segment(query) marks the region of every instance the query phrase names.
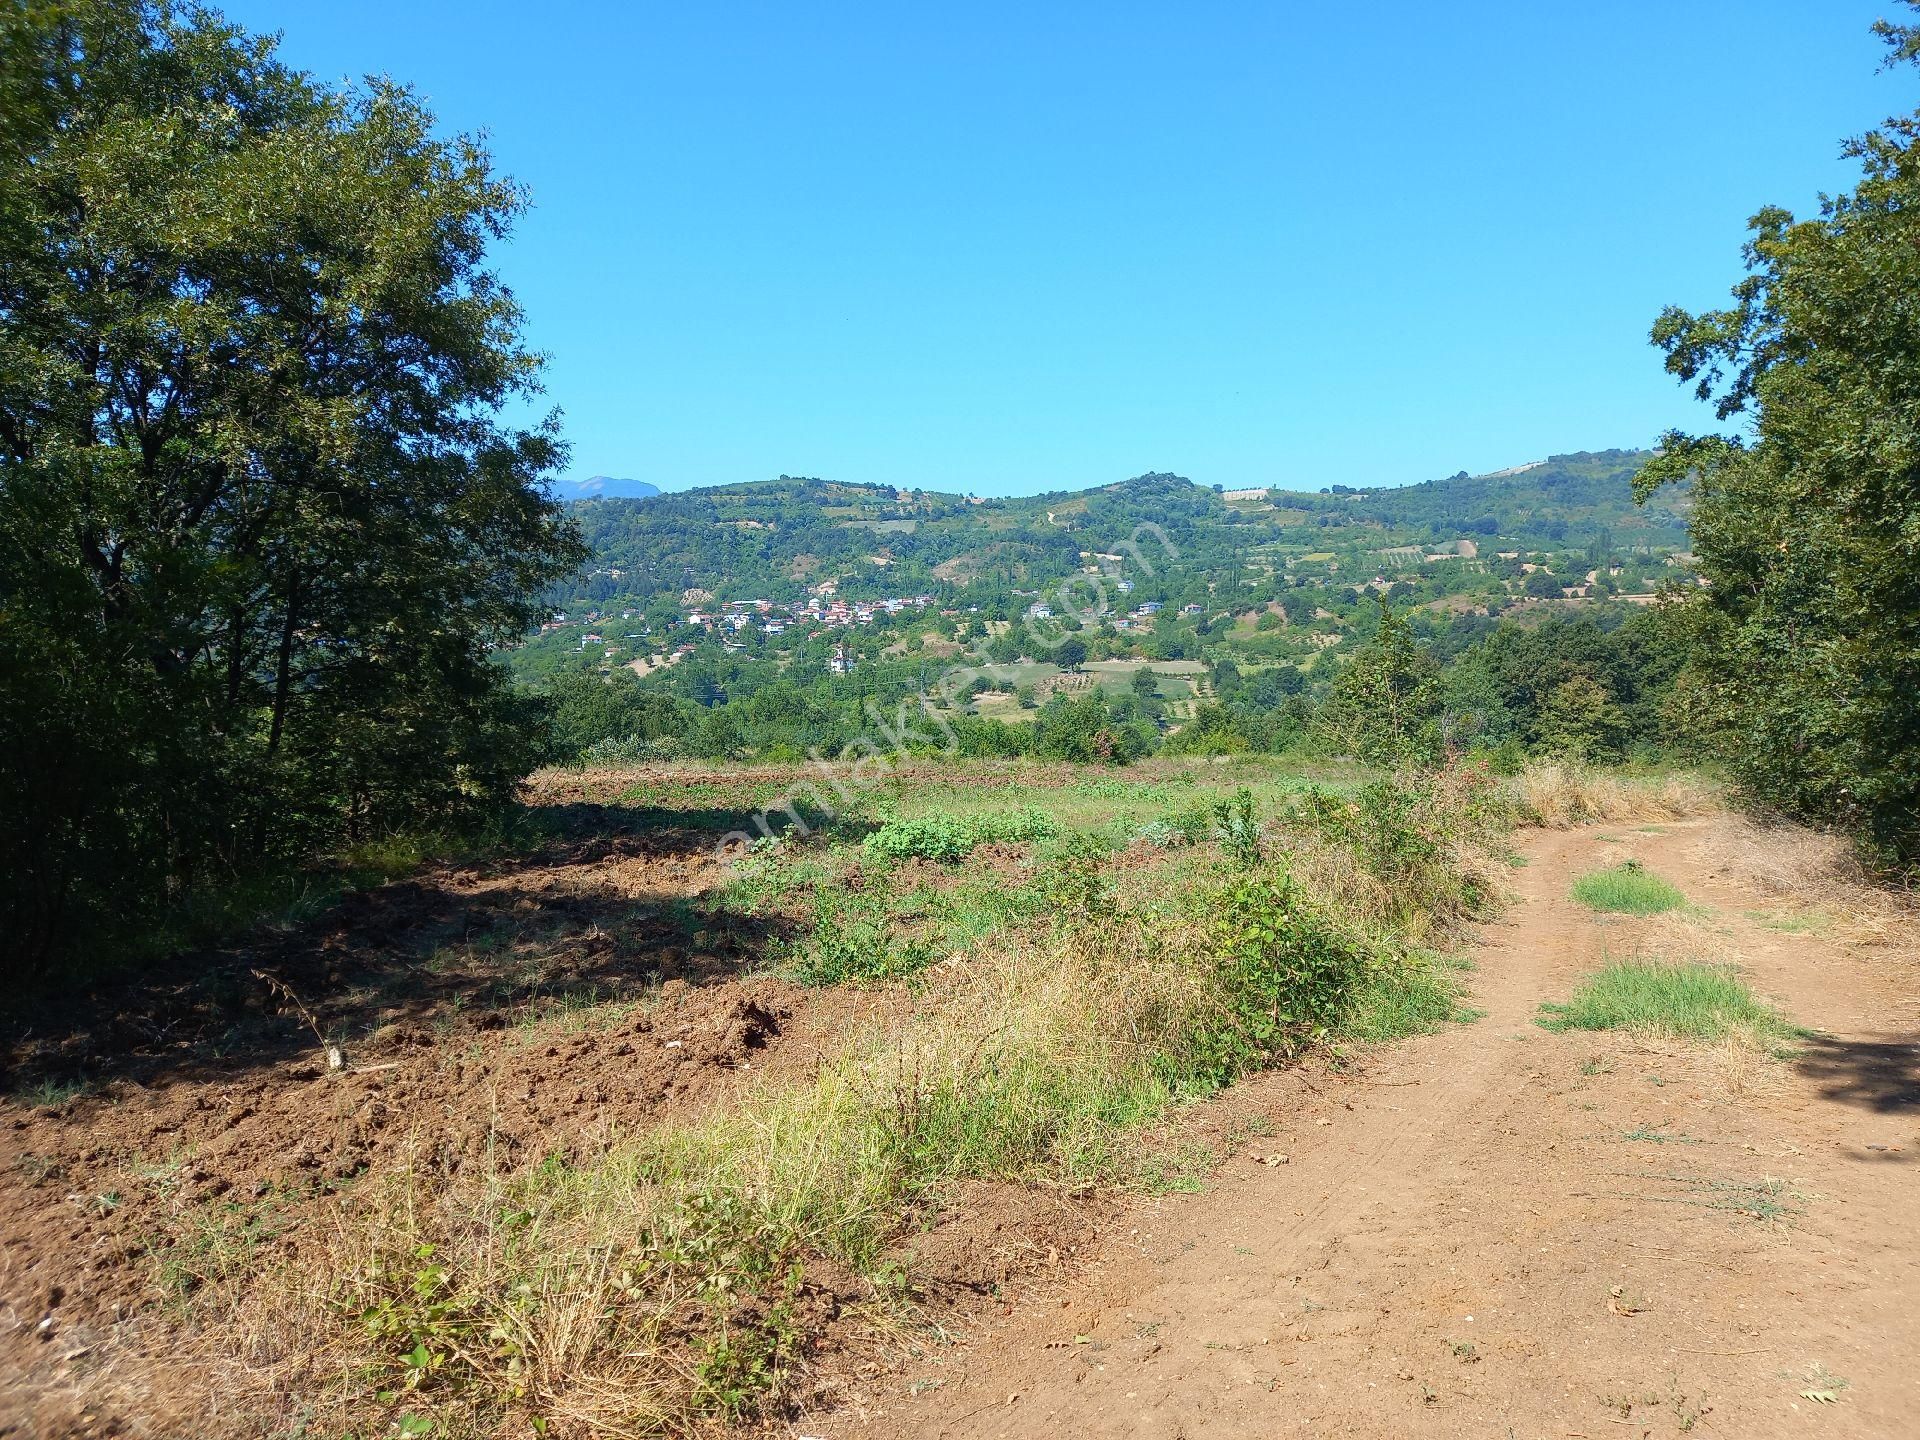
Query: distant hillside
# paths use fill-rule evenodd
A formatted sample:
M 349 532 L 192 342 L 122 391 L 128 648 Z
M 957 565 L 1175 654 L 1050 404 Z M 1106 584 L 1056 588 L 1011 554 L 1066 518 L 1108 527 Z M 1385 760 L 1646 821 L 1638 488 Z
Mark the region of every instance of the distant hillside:
M 566 479 L 553 482 L 552 489 L 557 497 L 568 502 L 590 499 L 642 499 L 658 496 L 661 492 L 658 487 L 648 482 L 607 476 L 594 476 L 583 480 Z
M 1556 544 L 1571 540 L 1583 543 L 1602 531 L 1610 532 L 1616 544 L 1683 544 L 1689 496 L 1666 494 L 1644 508 L 1633 504 L 1629 482 L 1650 453 L 1631 449 L 1568 454 L 1480 476 L 1464 474 L 1390 489 L 1352 489 L 1334 484 L 1329 491 L 1342 499 L 1353 519 L 1391 525 L 1424 526 L 1431 532 L 1454 528 L 1465 534 Z
M 1161 563 L 1183 573 L 1205 575 L 1212 590 L 1286 573 L 1306 560 L 1345 576 L 1469 540 L 1477 551 L 1663 553 L 1685 549 L 1687 495 L 1668 492 L 1654 505 L 1635 507 L 1629 483 L 1646 451 L 1578 452 L 1479 477 L 1462 474 L 1403 487 L 1215 492 L 1176 475 L 1152 474 L 1085 491 L 986 501 L 958 495 L 790 477 L 661 495 L 642 503 L 611 497 L 578 508 L 577 515 L 595 556 L 586 575 L 560 599 L 653 601 L 700 589 L 718 597 L 793 598 L 829 579 L 849 595 L 930 591 L 979 597 L 1028 595 L 1088 566 L 1088 556 L 1111 552 L 1144 525 L 1160 526 L 1173 550 Z

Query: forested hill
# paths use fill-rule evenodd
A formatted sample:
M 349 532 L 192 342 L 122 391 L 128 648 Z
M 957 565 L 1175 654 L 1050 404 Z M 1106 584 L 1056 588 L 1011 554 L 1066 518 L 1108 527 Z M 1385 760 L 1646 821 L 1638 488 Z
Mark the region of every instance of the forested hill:
M 1611 450 L 1568 454 L 1489 475 L 1455 476 L 1392 489 L 1357 489 L 1334 483 L 1317 491 L 1208 489 L 1171 474 L 1149 474 L 1091 490 L 998 500 L 788 476 L 643 499 L 593 499 L 572 507 L 595 556 L 579 579 L 561 587 L 558 600 L 676 601 L 685 590 L 704 590 L 716 598 L 794 599 L 827 579 L 851 594 L 1031 592 L 1083 568 L 1087 555 L 1110 552 L 1144 525 L 1159 525 L 1177 551 L 1176 567 L 1210 573 L 1271 574 L 1309 556 L 1333 558 L 1347 575 L 1394 562 L 1393 551 L 1423 552 L 1470 544 L 1479 551 L 1657 553 L 1685 549 L 1687 497 L 1670 490 L 1646 507 L 1635 507 L 1629 482 L 1648 452 Z

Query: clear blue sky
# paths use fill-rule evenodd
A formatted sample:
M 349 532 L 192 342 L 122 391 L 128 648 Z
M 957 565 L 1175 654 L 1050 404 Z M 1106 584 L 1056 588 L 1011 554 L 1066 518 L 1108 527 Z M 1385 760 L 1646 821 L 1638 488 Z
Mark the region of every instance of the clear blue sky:
M 536 207 L 496 261 L 525 306 L 574 450 L 573 475 L 615 474 L 674 488 L 796 474 L 1003 494 L 1098 484 L 1159 468 L 1224 486 L 1402 483 L 1576 449 L 1647 443 L 1665 426 L 1712 423 L 1663 373 L 1645 331 L 1663 303 L 1716 304 L 1736 278 L 1745 218 L 1764 202 L 1811 210 L 1817 191 L 1847 184 L 1839 139 L 1920 100 L 1920 75 L 1875 75 L 1881 52 L 1865 27 L 1898 0 L 1667 0 L 1574 7 L 1525 3 L 1012 4 L 462 3 L 248 0 L 224 8 L 249 28 L 284 31 L 287 58 L 328 78 L 383 72 L 416 85 L 449 129 L 487 129 L 502 169 L 530 186 Z

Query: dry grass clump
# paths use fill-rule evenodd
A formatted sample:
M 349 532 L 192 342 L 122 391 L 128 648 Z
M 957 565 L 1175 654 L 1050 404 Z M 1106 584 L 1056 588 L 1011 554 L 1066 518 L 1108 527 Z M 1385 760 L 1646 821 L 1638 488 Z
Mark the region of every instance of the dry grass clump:
M 1681 774 L 1639 777 L 1558 761 L 1535 761 L 1507 783 L 1522 813 L 1538 825 L 1554 829 L 1594 822 L 1667 821 L 1714 813 L 1723 807 L 1721 792 L 1697 775 Z
M 1787 905 L 1767 922 L 1775 929 L 1814 934 L 1852 946 L 1890 948 L 1910 955 L 1920 950 L 1920 906 L 1912 895 L 1874 884 L 1845 840 L 1787 822 L 1767 822 L 1729 813 L 1719 817 L 1706 839 L 1705 853 L 1715 866 L 1733 873 Z
M 1366 935 L 1416 949 L 1442 947 L 1461 932 L 1464 921 L 1484 913 L 1505 893 L 1505 868 L 1491 853 L 1471 843 L 1450 844 L 1421 865 L 1408 867 L 1409 873 L 1386 873 L 1361 850 L 1292 836 L 1285 860 L 1301 887 Z
M 1642 958 L 1678 963 L 1690 962 L 1721 967 L 1737 965 L 1741 957 L 1740 947 L 1722 922 L 1710 913 L 1689 909 L 1667 911 L 1648 918 L 1640 929 L 1637 951 Z
M 1745 1034 L 1730 1034 L 1687 1052 L 1682 1065 L 1704 1095 L 1715 1104 L 1734 1104 L 1776 1098 L 1788 1090 L 1788 1064 L 1778 1046 L 1762 1042 L 1761 1038 Z
M 1297 798 L 1285 818 L 1286 862 L 1303 886 L 1364 933 L 1396 944 L 1427 945 L 1444 938 L 1462 922 L 1484 913 L 1502 894 L 1504 868 L 1498 857 L 1513 815 L 1506 796 L 1485 767 L 1465 765 L 1425 775 L 1401 775 L 1375 782 L 1346 798 L 1312 790 Z

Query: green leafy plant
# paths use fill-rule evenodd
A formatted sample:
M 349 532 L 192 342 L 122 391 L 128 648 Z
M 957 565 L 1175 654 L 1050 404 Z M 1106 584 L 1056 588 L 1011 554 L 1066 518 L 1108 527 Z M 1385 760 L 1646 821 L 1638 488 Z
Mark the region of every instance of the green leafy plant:
M 1254 869 L 1262 861 L 1261 828 L 1255 814 L 1251 790 L 1243 786 L 1238 789 L 1232 798 L 1216 802 L 1213 807 L 1213 833 L 1234 863 L 1244 869 Z
M 1113 887 L 1103 867 L 1111 851 L 1101 837 L 1077 831 L 1065 834 L 1039 858 L 1031 887 L 1041 909 L 1063 920 L 1078 922 L 1110 914 L 1113 907 Z
M 1208 966 L 1219 1004 L 1218 1012 L 1207 1020 L 1186 1063 L 1193 1075 L 1214 1084 L 1291 1054 L 1325 1037 L 1340 1019 L 1368 974 L 1369 958 L 1364 947 L 1314 909 L 1285 872 L 1247 876 L 1206 897 L 1210 913 Z
M 1040 810 L 1028 808 L 1006 813 L 962 818 L 938 811 L 919 817 L 889 819 L 861 842 L 867 854 L 892 861 L 919 858 L 950 864 L 964 859 L 984 843 L 1022 843 L 1051 837 L 1060 831 L 1057 822 Z
M 881 902 L 861 898 L 837 903 L 819 912 L 814 931 L 800 949 L 793 973 L 805 984 L 828 985 L 847 982 L 872 983 L 901 978 L 918 972 L 938 958 L 926 943 L 897 937 Z

